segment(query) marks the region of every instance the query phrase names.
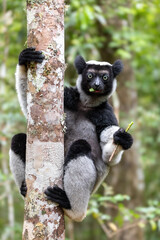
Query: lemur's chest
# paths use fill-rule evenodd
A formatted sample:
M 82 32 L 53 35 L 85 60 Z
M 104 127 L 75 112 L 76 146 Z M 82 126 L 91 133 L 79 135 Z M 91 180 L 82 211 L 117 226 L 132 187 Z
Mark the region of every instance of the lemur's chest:
M 65 135 L 65 152 L 67 152 L 69 147 L 70 147 L 73 142 L 79 139 L 84 139 L 89 142 L 92 148 L 93 149 L 97 149 L 98 152 L 99 145 L 97 136 L 96 129 L 95 125 L 88 119 L 86 112 L 81 110 L 77 111 L 71 111 L 67 109 L 65 109 L 66 117 L 66 121 L 67 131 Z
M 66 135 L 73 135 L 83 138 L 85 137 L 85 139 L 88 135 L 89 133 L 89 136 L 94 135 L 95 137 L 96 133 L 95 126 L 87 117 L 86 113 L 82 111 L 78 111 L 74 112 L 69 110 L 65 110 L 66 116 L 66 121 L 67 131 Z

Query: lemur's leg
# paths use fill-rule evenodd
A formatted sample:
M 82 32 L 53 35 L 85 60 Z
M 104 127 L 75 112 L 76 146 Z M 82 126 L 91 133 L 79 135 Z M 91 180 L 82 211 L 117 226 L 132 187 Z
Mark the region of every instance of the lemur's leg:
M 11 144 L 11 148 L 9 153 L 10 157 L 10 168 L 14 177 L 15 181 L 19 188 L 22 195 L 25 196 L 27 190 L 25 182 L 25 170 L 26 152 L 26 134 L 22 133 L 15 135 L 12 139 Z
M 96 171 L 95 167 L 94 162 L 91 155 L 91 148 L 88 142 L 84 140 L 78 140 L 73 143 L 70 148 L 66 157 L 64 167 L 64 177 L 63 182 L 64 186 L 64 190 L 63 190 L 56 186 L 52 188 L 48 187 L 45 193 L 47 196 L 48 200 L 51 200 L 59 204 L 64 210 L 66 215 L 67 215 L 72 219 L 76 221 L 82 221 L 86 214 L 89 199 L 93 189 L 96 179 Z
M 18 99 L 22 110 L 26 118 L 27 116 L 27 64 L 31 62 L 42 63 L 44 56 L 41 51 L 35 51 L 35 48 L 27 48 L 20 53 L 19 58 L 19 62 L 17 66 L 15 75 L 16 77 L 16 88 L 18 96 Z

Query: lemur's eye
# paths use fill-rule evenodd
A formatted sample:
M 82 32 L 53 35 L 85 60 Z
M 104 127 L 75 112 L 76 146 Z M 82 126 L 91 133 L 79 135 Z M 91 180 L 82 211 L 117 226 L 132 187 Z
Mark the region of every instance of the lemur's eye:
M 88 79 L 92 79 L 93 78 L 93 74 L 92 73 L 88 73 L 87 75 Z
M 103 80 L 106 81 L 108 78 L 109 77 L 108 74 L 104 74 L 103 76 Z

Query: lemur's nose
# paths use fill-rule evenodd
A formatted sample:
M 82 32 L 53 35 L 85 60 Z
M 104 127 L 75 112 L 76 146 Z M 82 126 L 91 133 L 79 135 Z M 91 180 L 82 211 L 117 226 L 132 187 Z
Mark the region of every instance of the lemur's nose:
M 94 83 L 94 86 L 97 87 L 100 85 L 99 79 L 97 78 Z

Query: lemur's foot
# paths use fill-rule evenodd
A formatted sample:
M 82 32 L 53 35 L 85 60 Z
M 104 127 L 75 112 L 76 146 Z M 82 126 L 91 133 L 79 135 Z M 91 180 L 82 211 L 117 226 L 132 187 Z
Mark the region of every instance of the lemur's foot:
M 119 130 L 115 132 L 113 136 L 114 140 L 114 143 L 119 145 L 122 146 L 123 149 L 125 150 L 129 149 L 132 145 L 133 143 L 133 139 L 131 135 L 123 129 L 121 127 Z
M 48 187 L 45 191 L 44 193 L 47 195 L 47 199 L 59 204 L 60 207 L 67 209 L 71 209 L 71 206 L 68 198 L 64 190 L 63 190 L 57 186 L 52 187 L 54 188 L 50 187 Z
M 38 63 L 42 63 L 43 59 L 44 61 L 45 56 L 43 55 L 41 51 L 35 51 L 35 48 L 31 47 L 32 48 L 27 48 L 22 51 L 19 56 L 19 65 L 27 65 L 27 63 L 34 62 Z
M 22 184 L 20 188 L 20 193 L 25 197 L 27 192 L 27 188 L 25 180 L 22 182 Z

